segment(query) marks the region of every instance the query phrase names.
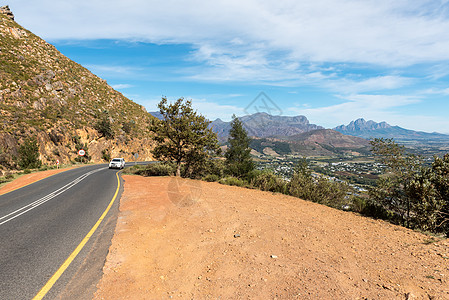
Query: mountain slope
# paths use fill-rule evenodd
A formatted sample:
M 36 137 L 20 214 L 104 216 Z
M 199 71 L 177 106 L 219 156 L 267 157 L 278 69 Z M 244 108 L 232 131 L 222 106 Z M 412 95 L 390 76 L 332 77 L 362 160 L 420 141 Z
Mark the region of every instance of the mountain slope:
M 279 139 L 280 138 L 254 138 L 251 142 L 250 147 L 258 152 L 273 156 L 282 155 L 287 155 L 291 154 L 303 156 L 335 156 L 347 154 L 352 155 L 356 155 L 369 154 L 370 146 L 368 141 L 362 138 L 345 135 L 330 129 L 319 129 Z
M 121 156 L 128 160 L 132 159 L 134 153 L 139 153 L 139 159 L 150 159 L 147 136 L 147 125 L 152 117 L 140 106 L 113 89 L 102 79 L 96 76 L 83 67 L 64 56 L 54 47 L 14 22 L 12 13 L 4 6 L 0 13 L 0 109 L 1 114 L 0 129 L 0 164 L 5 168 L 14 168 L 13 158 L 17 153 L 18 146 L 26 137 L 33 136 L 39 140 L 41 158 L 44 163 L 53 163 L 58 159 L 64 164 L 76 158 L 76 144 L 88 147 L 93 162 L 101 162 L 104 152 L 114 156 Z M 95 129 L 101 119 L 107 120 L 110 124 L 115 139 L 107 140 Z
M 257 114 L 247 115 L 239 118 L 242 122 L 249 135 L 250 136 L 262 138 L 280 136 L 289 136 L 317 129 L 323 129 L 323 127 L 314 124 L 310 124 L 308 120 L 305 116 L 297 116 L 293 117 L 281 116 L 273 116 L 266 113 L 255 113 Z M 219 139 L 223 141 L 227 139 L 231 127 L 230 122 L 225 122 L 220 119 L 217 119 L 211 123 L 212 130 L 217 133 Z
M 333 129 L 344 134 L 370 139 L 371 138 L 394 138 L 400 140 L 433 141 L 443 140 L 449 141 L 449 135 L 437 133 L 429 133 L 410 130 L 402 128 L 398 126 L 392 126 L 385 122 L 377 123 L 371 120 L 366 121 L 362 118 L 360 118 L 347 125 L 341 125 Z
M 304 155 L 323 155 L 348 154 L 356 155 L 361 154 L 366 154 L 369 152 L 370 146 L 368 141 L 362 138 L 345 135 L 330 129 L 320 129 L 288 137 L 288 139 L 292 145 L 292 149 Z

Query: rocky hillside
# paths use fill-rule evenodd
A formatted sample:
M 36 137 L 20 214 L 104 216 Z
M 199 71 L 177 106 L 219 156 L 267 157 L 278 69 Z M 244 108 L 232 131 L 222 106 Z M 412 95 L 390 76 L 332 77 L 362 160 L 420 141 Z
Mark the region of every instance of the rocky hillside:
M 147 125 L 152 118 L 141 105 L 136 104 L 109 86 L 106 81 L 96 76 L 80 65 L 72 61 L 60 53 L 56 48 L 16 23 L 8 7 L 2 7 L 0 13 L 0 168 L 11 169 L 16 168 L 14 160 L 19 146 L 28 136 L 37 138 L 40 148 L 40 157 L 44 164 L 53 164 L 58 158 L 63 164 L 77 159 L 77 149 L 86 147 L 92 162 L 102 162 L 106 156 L 119 156 L 131 161 L 135 153 L 139 153 L 139 159 L 150 159 L 148 133 Z M 100 120 L 110 125 L 111 133 L 107 139 L 99 128 Z
M 239 118 L 242 122 L 249 135 L 250 136 L 262 138 L 280 136 L 289 136 L 318 129 L 323 129 L 323 127 L 314 124 L 310 124 L 308 120 L 305 116 L 297 116 L 293 117 L 283 116 L 273 116 L 266 113 L 257 113 L 255 114 L 249 115 Z M 227 140 L 228 135 L 231 127 L 230 122 L 223 122 L 220 118 L 211 123 L 214 132 L 216 132 L 219 138 L 223 141 Z

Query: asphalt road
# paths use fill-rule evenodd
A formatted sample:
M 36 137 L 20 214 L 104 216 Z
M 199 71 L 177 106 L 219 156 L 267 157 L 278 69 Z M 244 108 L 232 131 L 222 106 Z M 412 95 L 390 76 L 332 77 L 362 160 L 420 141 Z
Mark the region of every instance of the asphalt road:
M 78 168 L 63 172 L 4 195 L 0 196 L 0 299 L 32 299 L 55 273 L 93 227 L 106 209 L 117 190 L 118 184 L 116 174 L 119 170 L 109 170 L 106 165 L 95 165 Z M 43 299 L 84 299 L 95 290 L 95 285 L 99 278 L 115 227 L 120 193 L 105 218 L 83 249 Z

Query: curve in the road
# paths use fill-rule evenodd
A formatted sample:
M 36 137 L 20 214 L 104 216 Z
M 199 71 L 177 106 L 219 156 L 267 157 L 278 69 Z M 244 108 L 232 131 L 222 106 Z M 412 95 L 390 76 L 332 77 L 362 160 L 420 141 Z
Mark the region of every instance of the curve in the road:
M 120 171 L 116 173 L 117 181 L 117 188 L 113 197 L 109 204 L 101 216 L 92 228 L 77 247 L 49 280 L 42 288 L 38 293 L 32 300 L 39 300 L 43 299 L 57 281 L 83 248 L 88 241 L 95 232 L 105 217 L 114 203 L 116 199 L 120 189 L 120 180 L 119 175 Z

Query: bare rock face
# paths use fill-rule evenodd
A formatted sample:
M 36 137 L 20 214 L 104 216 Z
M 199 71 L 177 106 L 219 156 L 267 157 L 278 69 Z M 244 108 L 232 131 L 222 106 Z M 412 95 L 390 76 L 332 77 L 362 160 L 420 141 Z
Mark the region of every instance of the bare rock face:
M 10 9 L 8 5 L 0 7 L 0 13 L 1 13 L 7 16 L 9 19 L 14 20 L 14 16 Z

